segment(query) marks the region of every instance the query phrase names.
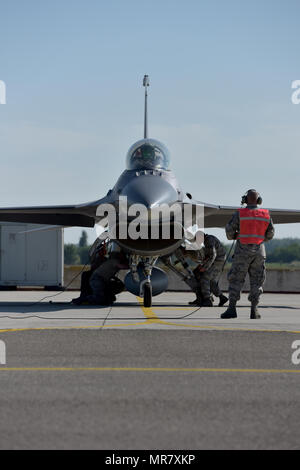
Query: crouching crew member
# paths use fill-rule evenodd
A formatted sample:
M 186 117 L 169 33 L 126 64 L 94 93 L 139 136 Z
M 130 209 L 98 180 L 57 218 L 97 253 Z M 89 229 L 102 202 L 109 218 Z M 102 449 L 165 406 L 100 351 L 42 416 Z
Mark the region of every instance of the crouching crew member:
M 111 305 L 116 299 L 115 295 L 123 290 L 124 286 L 122 282 L 115 277 L 118 271 L 129 268 L 126 256 L 115 242 L 110 242 L 110 251 L 106 260 L 97 268 L 93 272 L 90 278 L 89 284 L 92 291 L 91 295 L 87 296 L 87 300 L 90 304 L 103 305 Z M 119 291 L 119 284 L 122 283 L 122 289 Z M 116 287 L 118 292 L 115 292 Z
M 116 277 L 116 273 L 125 266 L 127 267 L 127 261 L 124 255 L 121 252 L 109 253 L 111 242 L 106 240 L 97 239 L 91 248 L 89 253 L 90 263 L 90 270 L 82 272 L 81 281 L 80 297 L 72 300 L 72 304 L 79 305 L 83 303 L 88 303 L 104 305 L 111 305 L 116 299 L 116 295 L 124 290 L 124 285 L 122 281 Z
M 212 307 L 213 305 L 211 294 L 219 298 L 219 306 L 223 306 L 229 299 L 224 295 L 219 287 L 219 283 L 218 282 L 224 266 L 226 258 L 226 253 L 225 249 L 217 237 L 205 233 L 203 239 L 204 246 L 201 250 L 203 259 L 201 263 L 194 271 L 195 276 L 198 282 L 195 301 L 189 303 L 195 305 Z

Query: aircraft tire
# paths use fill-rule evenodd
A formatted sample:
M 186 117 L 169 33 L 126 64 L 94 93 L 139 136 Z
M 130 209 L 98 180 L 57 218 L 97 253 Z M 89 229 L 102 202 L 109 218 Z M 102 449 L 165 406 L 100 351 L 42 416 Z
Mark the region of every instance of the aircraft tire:
M 144 287 L 144 307 L 148 308 L 152 306 L 152 288 L 150 283 L 146 283 Z

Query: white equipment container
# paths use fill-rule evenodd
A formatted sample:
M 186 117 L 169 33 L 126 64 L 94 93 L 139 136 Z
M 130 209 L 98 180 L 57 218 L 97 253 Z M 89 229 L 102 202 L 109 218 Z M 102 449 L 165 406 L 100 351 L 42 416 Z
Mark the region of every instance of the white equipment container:
M 28 224 L 20 224 L 4 222 L 0 224 L 0 286 L 35 286 L 56 287 L 61 288 L 63 284 L 64 258 L 64 240 L 62 228 L 55 228 L 50 230 L 36 231 L 29 231 L 39 228 L 43 228 L 47 229 L 47 226 Z

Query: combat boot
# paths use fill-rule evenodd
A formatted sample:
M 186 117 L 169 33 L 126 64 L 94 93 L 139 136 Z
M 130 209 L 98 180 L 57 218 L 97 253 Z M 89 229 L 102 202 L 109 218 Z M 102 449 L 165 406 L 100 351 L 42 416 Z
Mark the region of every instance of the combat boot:
M 200 291 L 196 291 L 196 299 L 193 301 L 189 302 L 189 305 L 194 306 L 201 306 L 202 302 L 202 298 L 201 293 Z
M 236 318 L 237 316 L 236 306 L 234 305 L 229 305 L 229 306 L 226 311 L 222 314 L 221 315 L 221 319 L 225 319 Z
M 228 300 L 228 299 L 225 295 L 221 294 L 219 297 L 219 302 L 218 306 L 220 307 L 224 305 Z
M 251 319 L 261 319 L 261 316 L 258 311 L 257 306 L 251 306 L 250 320 Z
M 79 306 L 85 304 L 87 304 L 86 296 L 80 296 L 80 297 L 72 299 L 71 304 Z
M 213 303 L 210 297 L 206 297 L 208 298 L 204 298 L 201 304 L 202 307 L 213 307 Z

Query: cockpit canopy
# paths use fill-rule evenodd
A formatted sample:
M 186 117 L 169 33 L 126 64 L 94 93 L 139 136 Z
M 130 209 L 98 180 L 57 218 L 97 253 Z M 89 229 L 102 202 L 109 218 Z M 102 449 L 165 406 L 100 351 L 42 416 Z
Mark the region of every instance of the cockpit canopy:
M 127 170 L 158 169 L 169 170 L 170 164 L 170 158 L 168 149 L 160 142 L 154 139 L 144 139 L 137 142 L 131 146 L 127 154 L 126 163 Z

